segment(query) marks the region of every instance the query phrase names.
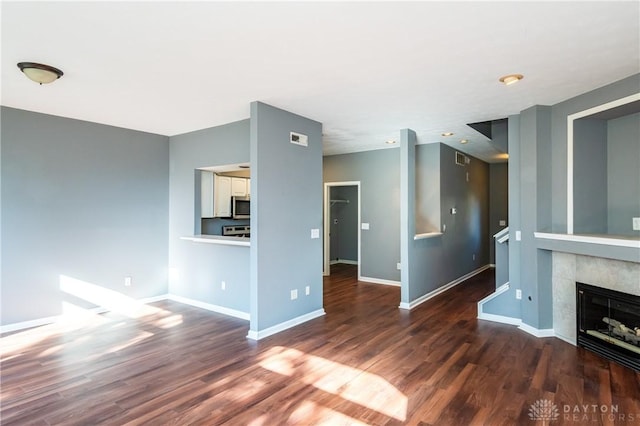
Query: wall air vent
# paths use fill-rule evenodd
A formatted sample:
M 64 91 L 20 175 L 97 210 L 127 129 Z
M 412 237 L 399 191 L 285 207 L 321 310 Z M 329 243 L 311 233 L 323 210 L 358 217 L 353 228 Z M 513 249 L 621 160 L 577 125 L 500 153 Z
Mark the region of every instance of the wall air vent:
M 290 142 L 297 145 L 304 146 L 308 146 L 308 136 L 306 135 L 294 132 L 290 132 Z
M 455 163 L 458 165 L 465 166 L 465 165 L 470 163 L 470 159 L 465 155 L 457 151 L 455 153 Z

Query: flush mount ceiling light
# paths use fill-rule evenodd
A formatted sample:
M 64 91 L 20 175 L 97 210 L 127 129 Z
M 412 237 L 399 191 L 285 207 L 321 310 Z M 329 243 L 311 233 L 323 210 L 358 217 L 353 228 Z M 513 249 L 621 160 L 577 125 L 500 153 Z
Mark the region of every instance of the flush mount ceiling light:
M 467 139 L 464 139 L 460 140 L 461 145 L 462 144 L 465 144 L 469 142 Z
M 396 144 L 396 141 L 394 140 L 388 140 L 387 139 L 386 144 L 390 144 L 391 145 Z
M 452 132 L 443 132 L 441 135 L 445 137 L 451 136 L 455 134 Z
M 500 78 L 499 81 L 506 85 L 510 85 L 516 83 L 524 78 L 524 76 L 520 74 L 509 74 L 511 75 L 507 75 Z
M 22 72 L 31 80 L 40 84 L 41 85 L 50 83 L 58 79 L 63 75 L 62 71 L 54 67 L 48 65 L 30 62 L 19 62 L 17 65 Z

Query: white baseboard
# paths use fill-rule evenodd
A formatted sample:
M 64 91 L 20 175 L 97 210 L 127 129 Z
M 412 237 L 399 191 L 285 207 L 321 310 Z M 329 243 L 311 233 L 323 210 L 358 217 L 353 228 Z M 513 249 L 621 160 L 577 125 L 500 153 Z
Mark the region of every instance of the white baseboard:
M 305 314 L 284 322 L 260 331 L 249 330 L 247 338 L 253 340 L 259 340 L 280 332 L 298 325 L 321 316 L 325 315 L 324 309 L 318 309 L 318 310 Z
M 518 326 L 519 329 L 539 338 L 552 337 L 556 337 L 555 333 L 553 329 L 538 329 L 527 324 L 523 322 Z
M 369 283 L 386 285 L 400 287 L 402 282 L 398 281 L 390 280 L 376 278 L 359 276 L 361 277 L 358 277 L 358 281 L 366 282 Z
M 403 309 L 410 310 L 430 299 L 446 291 L 468 279 L 490 268 L 489 264 L 477 269 L 430 292 L 420 297 L 409 303 L 401 302 L 398 308 Z
M 167 298 L 170 300 L 181 303 L 222 314 L 245 320 L 250 320 L 250 315 L 249 313 L 217 305 L 211 304 L 188 298 L 172 294 L 169 294 Z
M 505 324 L 511 325 L 520 326 L 522 323 L 521 319 L 517 318 L 499 315 L 485 313 L 481 312 L 482 313 L 478 313 L 477 319 L 485 320 Z
M 338 259 L 336 260 L 332 260 L 330 261 L 330 265 L 340 264 L 357 265 L 358 265 L 358 261 L 356 260 Z
M 68 315 L 62 314 L 60 315 L 47 317 L 0 326 L 0 333 L 6 333 L 51 324 L 63 321 L 71 317 Z M 136 300 L 137 303 L 146 304 L 168 299 L 168 294 L 156 296 Z M 96 307 L 84 309 L 87 313 L 96 314 L 96 315 L 109 312 L 109 308 L 98 306 Z

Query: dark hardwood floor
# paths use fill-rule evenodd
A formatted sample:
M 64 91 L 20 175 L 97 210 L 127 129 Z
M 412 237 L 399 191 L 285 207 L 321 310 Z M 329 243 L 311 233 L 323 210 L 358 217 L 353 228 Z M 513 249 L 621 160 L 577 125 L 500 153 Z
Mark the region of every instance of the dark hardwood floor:
M 408 312 L 398 309 L 400 288 L 356 282 L 355 267 L 338 265 L 324 283 L 326 315 L 256 343 L 246 339 L 249 323 L 173 302 L 160 302 L 125 315 L 116 313 L 90 316 L 81 321 L 47 326 L 3 335 L 0 340 L 2 353 L 0 424 L 5 425 L 121 425 L 125 424 L 176 425 L 349 425 L 353 424 L 472 425 L 640 425 L 640 374 L 554 338 L 537 339 L 512 326 L 476 320 L 476 302 L 493 290 L 493 271 L 488 270 Z M 546 401 L 555 405 L 557 419 L 531 420 L 531 406 Z

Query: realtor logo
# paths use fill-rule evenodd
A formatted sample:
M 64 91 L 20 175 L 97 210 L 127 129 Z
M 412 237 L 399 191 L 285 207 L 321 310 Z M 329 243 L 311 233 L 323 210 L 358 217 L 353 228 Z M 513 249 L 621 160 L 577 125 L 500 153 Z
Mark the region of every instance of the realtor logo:
M 546 400 L 538 400 L 530 406 L 529 411 L 529 416 L 531 420 L 538 421 L 553 421 L 559 418 L 560 414 L 556 405 L 552 401 Z

